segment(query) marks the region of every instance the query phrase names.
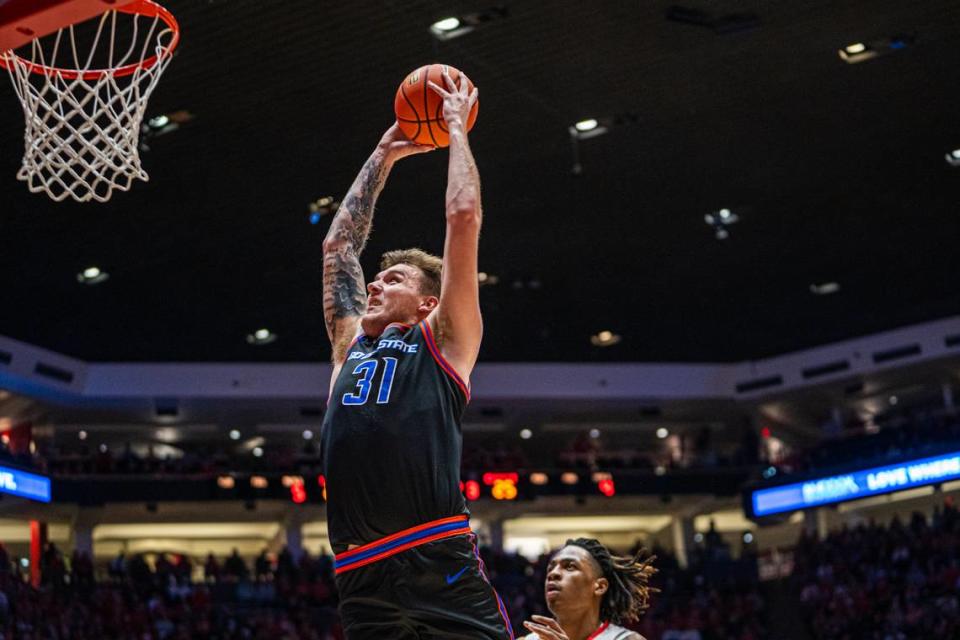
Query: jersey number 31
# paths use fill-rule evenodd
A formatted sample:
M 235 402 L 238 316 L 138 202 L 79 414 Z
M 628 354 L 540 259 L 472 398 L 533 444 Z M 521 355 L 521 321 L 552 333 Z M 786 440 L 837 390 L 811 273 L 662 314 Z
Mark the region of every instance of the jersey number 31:
M 357 380 L 357 386 L 353 393 L 344 393 L 342 400 L 342 405 L 363 405 L 368 401 L 373 384 L 373 380 L 380 362 L 376 360 L 368 360 L 357 365 L 353 370 L 353 374 L 362 376 Z M 383 357 L 384 369 L 376 399 L 376 404 L 387 404 L 389 400 L 397 364 L 397 358 Z

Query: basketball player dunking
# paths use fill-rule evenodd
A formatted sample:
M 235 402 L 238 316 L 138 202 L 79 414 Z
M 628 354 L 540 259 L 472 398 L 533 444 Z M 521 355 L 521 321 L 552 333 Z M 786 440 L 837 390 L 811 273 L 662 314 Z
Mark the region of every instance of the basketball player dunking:
M 445 242 L 442 260 L 417 249 L 390 251 L 383 256 L 379 272 L 366 287 L 358 258 L 370 231 L 375 203 L 395 160 L 432 149 L 409 142 L 395 124 L 384 135 L 343 200 L 324 242 L 323 305 L 334 365 L 322 436 L 322 454 L 327 493 L 328 532 L 334 552 L 342 622 L 349 640 L 448 638 L 505 640 L 514 637 L 503 606 L 484 574 L 459 483 L 462 444 L 460 420 L 469 398 L 469 378 L 477 357 L 482 335 L 477 260 L 481 213 L 479 176 L 468 144 L 465 123 L 478 91 L 468 93 L 465 75 L 457 86 L 445 70 L 445 87 L 430 85 L 443 98 L 443 115 L 450 132 Z

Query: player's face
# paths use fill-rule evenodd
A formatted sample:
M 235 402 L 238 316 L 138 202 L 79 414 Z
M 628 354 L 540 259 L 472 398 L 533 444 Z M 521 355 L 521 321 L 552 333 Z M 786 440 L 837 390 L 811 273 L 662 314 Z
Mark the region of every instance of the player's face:
M 363 318 L 364 324 L 379 325 L 381 329 L 392 322 L 401 322 L 410 323 L 419 321 L 419 311 L 425 296 L 419 291 L 421 272 L 415 267 L 402 263 L 393 266 L 379 273 L 367 286 L 368 297 L 367 304 L 367 311 Z
M 572 615 L 580 611 L 588 611 L 599 602 L 607 588 L 607 581 L 602 576 L 599 568 L 588 551 L 580 547 L 571 545 L 563 548 L 552 557 L 547 567 L 545 594 L 548 607 L 554 615 Z

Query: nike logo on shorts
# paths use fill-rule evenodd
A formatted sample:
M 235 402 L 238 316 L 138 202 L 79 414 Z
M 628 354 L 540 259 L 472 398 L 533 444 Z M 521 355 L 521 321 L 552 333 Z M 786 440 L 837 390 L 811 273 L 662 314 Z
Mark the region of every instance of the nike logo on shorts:
M 448 585 L 451 585 L 457 581 L 461 576 L 469 567 L 465 566 L 461 570 L 454 574 L 448 575 L 446 577 L 446 581 Z

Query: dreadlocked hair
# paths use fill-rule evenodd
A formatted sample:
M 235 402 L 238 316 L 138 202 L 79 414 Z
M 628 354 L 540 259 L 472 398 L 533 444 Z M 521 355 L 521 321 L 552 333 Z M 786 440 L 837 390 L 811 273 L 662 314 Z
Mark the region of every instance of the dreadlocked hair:
M 658 571 L 653 565 L 656 556 L 643 557 L 647 553 L 642 548 L 634 557 L 614 555 L 596 539 L 588 538 L 566 540 L 565 546 L 573 545 L 582 548 L 588 552 L 598 564 L 609 585 L 601 601 L 600 615 L 602 620 L 618 624 L 637 620 L 648 607 L 651 593 L 660 591 L 649 585 L 649 580 Z

